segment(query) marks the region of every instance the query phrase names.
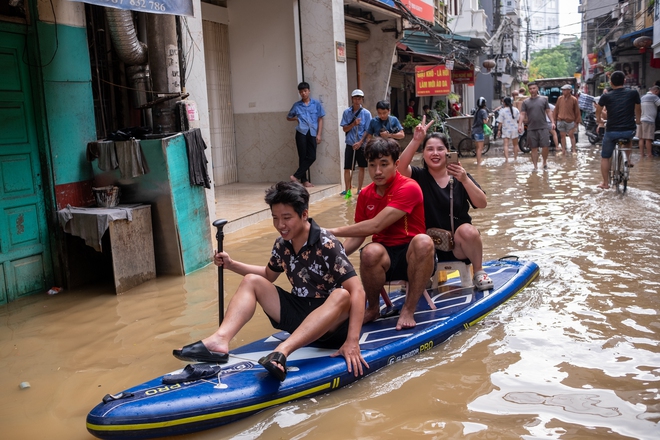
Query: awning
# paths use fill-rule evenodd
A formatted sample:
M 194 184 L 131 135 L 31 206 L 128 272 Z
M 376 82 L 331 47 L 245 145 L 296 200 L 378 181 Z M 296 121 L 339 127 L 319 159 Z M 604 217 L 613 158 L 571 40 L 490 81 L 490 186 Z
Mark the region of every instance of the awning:
M 419 54 L 424 54 L 443 58 L 450 54 L 445 50 L 443 52 L 442 44 L 439 39 L 425 32 L 421 31 L 404 30 L 404 35 L 400 42 L 402 44 L 408 47 L 410 50 Z M 470 41 L 470 38 L 456 35 L 450 35 L 436 34 L 443 39 L 458 41 Z
M 617 41 L 617 45 L 623 43 L 627 40 L 633 40 L 638 37 L 643 36 L 653 36 L 653 26 L 626 34 L 622 35 Z

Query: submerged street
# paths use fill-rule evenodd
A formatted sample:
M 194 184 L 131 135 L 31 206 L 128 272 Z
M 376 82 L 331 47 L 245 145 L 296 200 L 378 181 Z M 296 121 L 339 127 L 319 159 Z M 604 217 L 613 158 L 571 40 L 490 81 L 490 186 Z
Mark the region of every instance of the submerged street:
M 533 173 L 528 153 L 505 163 L 501 148 L 491 148 L 479 168 L 474 158 L 460 160 L 488 195 L 488 208 L 470 212 L 484 240 L 484 261 L 511 255 L 538 263 L 541 271 L 538 279 L 475 326 L 461 332 L 423 354 L 389 366 L 347 388 L 273 408 L 221 428 L 177 438 L 184 439 L 259 439 L 548 438 L 652 439 L 660 437 L 660 262 L 660 158 L 640 159 L 636 150 L 627 194 L 599 190 L 599 148 L 580 143 L 579 155 L 550 156 L 548 171 Z M 34 295 L 0 307 L 0 387 L 2 391 L 0 422 L 7 439 L 91 439 L 85 428 L 85 415 L 108 393 L 115 393 L 186 365 L 171 356 L 171 350 L 209 335 L 218 326 L 217 269 L 210 265 L 186 277 L 159 277 L 116 297 L 110 285 L 89 286 L 52 295 Z M 224 249 L 235 259 L 254 264 L 266 264 L 276 233 L 268 219 L 225 236 Z M 356 198 L 346 200 L 337 194 L 312 204 L 309 214 L 324 228 L 352 222 Z M 261 308 L 231 344 L 235 347 L 274 332 Z M 226 304 L 240 281 L 240 277 L 225 271 Z M 276 283 L 289 289 L 285 276 Z M 29 382 L 30 388 L 20 389 L 21 382 Z

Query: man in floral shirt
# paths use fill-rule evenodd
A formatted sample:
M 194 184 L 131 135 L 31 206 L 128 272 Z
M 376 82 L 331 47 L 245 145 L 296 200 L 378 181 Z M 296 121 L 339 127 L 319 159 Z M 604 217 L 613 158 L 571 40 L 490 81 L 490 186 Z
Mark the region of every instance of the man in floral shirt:
M 362 357 L 358 343 L 365 310 L 365 294 L 362 285 L 339 240 L 308 217 L 309 194 L 301 184 L 296 182 L 279 182 L 266 192 L 265 202 L 270 206 L 274 226 L 281 235 L 275 241 L 268 264 L 264 266 L 250 265 L 233 260 L 224 252 L 215 253 L 214 263 L 244 276 L 228 307 L 225 318 L 218 330 L 208 338 L 173 351 L 175 357 L 188 361 L 227 363 L 229 342 L 250 319 L 259 303 L 274 327 L 291 333 L 290 337 L 280 343 L 273 353 L 260 359 L 259 363 L 282 382 L 286 377 L 286 359 L 293 351 L 315 341 L 320 345 L 339 349 L 332 356 L 342 355 L 346 360 L 348 371 L 360 376 L 368 365 Z M 293 288 L 290 293 L 272 283 L 284 272 Z

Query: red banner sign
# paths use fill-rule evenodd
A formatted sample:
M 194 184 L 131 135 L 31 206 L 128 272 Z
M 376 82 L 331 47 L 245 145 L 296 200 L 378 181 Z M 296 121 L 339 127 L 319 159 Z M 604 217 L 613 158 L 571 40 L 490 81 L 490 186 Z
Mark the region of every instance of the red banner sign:
M 412 14 L 429 22 L 434 24 L 434 18 L 435 8 L 433 4 L 432 0 L 402 0 L 402 2 L 408 9 Z
M 446 95 L 450 93 L 451 79 L 451 72 L 443 65 L 436 66 L 416 66 L 415 71 L 416 96 L 429 96 Z
M 452 82 L 456 84 L 472 84 L 475 82 L 474 75 L 474 70 L 453 70 L 452 73 Z

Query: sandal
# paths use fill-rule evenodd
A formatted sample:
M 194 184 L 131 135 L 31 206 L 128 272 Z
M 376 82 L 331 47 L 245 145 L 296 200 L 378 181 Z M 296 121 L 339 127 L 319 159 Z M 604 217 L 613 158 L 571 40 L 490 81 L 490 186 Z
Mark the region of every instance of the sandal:
M 173 350 L 173 356 L 181 360 L 191 362 L 196 362 L 217 363 L 219 364 L 228 362 L 228 353 L 211 352 L 200 340 L 196 342 L 185 346 L 180 350 L 177 349 Z
M 273 352 L 268 355 L 259 359 L 258 363 L 264 367 L 269 373 L 280 381 L 284 381 L 286 377 L 287 373 L 286 366 L 286 356 L 279 352 Z M 279 367 L 283 367 L 280 369 Z
M 481 270 L 481 271 L 476 272 L 473 278 L 473 283 L 477 290 L 481 291 L 493 289 L 494 285 L 492 280 L 485 271 Z
M 163 384 L 174 384 L 186 382 L 191 382 L 216 376 L 221 370 L 221 366 L 206 364 L 189 364 L 180 372 L 163 376 L 162 381 Z

